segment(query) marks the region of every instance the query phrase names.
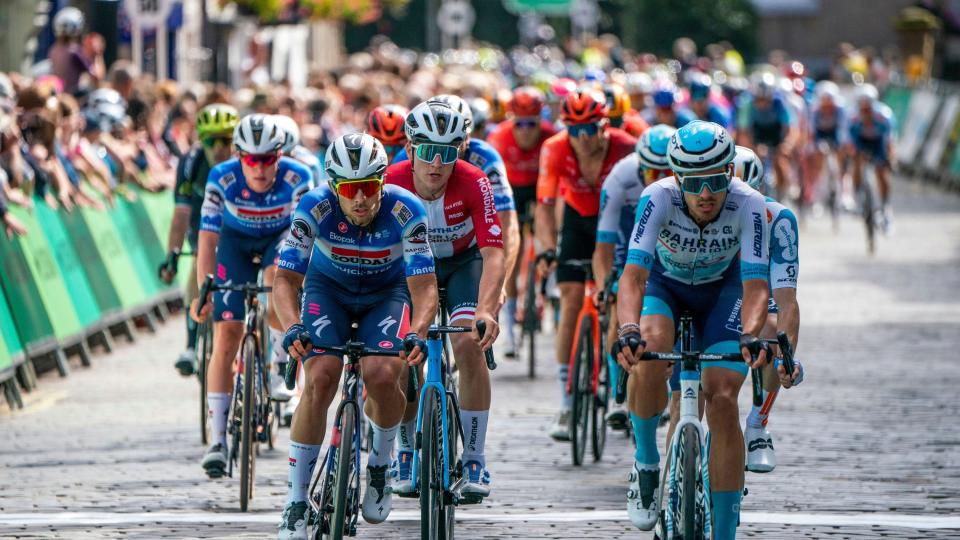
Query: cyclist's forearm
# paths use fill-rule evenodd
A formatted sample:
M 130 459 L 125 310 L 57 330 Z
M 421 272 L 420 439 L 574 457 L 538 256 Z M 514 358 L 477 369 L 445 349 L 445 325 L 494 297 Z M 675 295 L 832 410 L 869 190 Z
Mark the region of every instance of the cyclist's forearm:
M 492 316 L 497 313 L 505 275 L 505 257 L 504 250 L 498 247 L 486 247 L 480 249 L 483 260 L 482 273 L 479 286 L 478 301 L 478 310 Z
M 168 252 L 181 250 L 189 223 L 192 209 L 188 206 L 184 205 L 176 205 L 168 237 Z
M 556 219 L 554 215 L 555 205 L 537 204 L 535 212 L 535 231 L 538 248 L 538 253 L 551 249 L 556 249 L 557 243 Z
M 751 279 L 743 282 L 743 304 L 741 313 L 742 329 L 743 333 L 755 336 L 759 336 L 766 321 L 769 299 L 768 285 L 766 281 L 761 279 Z
M 773 295 L 778 307 L 777 322 L 777 331 L 786 332 L 795 351 L 797 346 L 800 318 L 800 312 L 796 294 L 796 289 L 790 288 L 783 288 L 774 290 Z
M 628 324 L 639 324 L 640 314 L 645 293 L 646 282 L 650 272 L 642 267 L 631 264 L 627 264 L 619 281 L 617 300 L 617 315 L 620 326 Z
M 505 268 L 513 268 L 519 255 L 520 245 L 520 234 L 517 213 L 513 210 L 498 212 L 498 216 L 502 226 L 502 231 L 504 243 L 505 263 Z
M 214 273 L 216 262 L 216 248 L 220 234 L 208 231 L 199 231 L 198 246 L 196 257 L 197 267 L 197 280 L 198 286 L 203 283 L 206 275 Z
M 438 294 L 436 274 L 429 274 L 407 277 L 407 283 L 413 302 L 413 311 L 410 324 L 411 330 L 417 333 L 421 338 L 425 339 L 430 325 L 435 318 L 438 307 Z
M 286 330 L 291 326 L 300 322 L 298 291 L 303 280 L 304 276 L 296 272 L 282 268 L 278 268 L 274 281 L 272 295 L 272 299 L 276 313 L 282 328 Z
M 602 290 L 606 286 L 606 281 L 610 273 L 613 266 L 613 262 L 615 246 L 612 244 L 604 242 L 598 242 L 595 249 L 592 260 L 592 264 L 595 282 L 598 290 Z

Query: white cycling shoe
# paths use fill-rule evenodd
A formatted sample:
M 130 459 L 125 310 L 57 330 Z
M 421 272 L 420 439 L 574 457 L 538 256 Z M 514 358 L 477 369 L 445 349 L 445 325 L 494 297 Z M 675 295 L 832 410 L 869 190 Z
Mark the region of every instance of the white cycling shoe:
M 557 441 L 570 441 L 570 431 L 571 411 L 567 409 L 558 412 L 553 421 L 549 429 L 548 433 L 550 437 Z
M 307 528 L 307 524 L 309 513 L 308 503 L 305 501 L 294 502 L 287 504 L 284 509 L 278 533 L 277 540 L 308 540 Z
M 627 494 L 627 509 L 628 517 L 635 526 L 641 530 L 648 531 L 653 530 L 659 518 L 659 504 L 660 500 L 659 491 L 659 470 L 655 471 L 639 470 L 635 462 L 629 477 L 629 486 Z
M 390 468 L 389 464 L 380 466 L 367 466 L 366 485 L 362 505 L 362 515 L 365 521 L 372 524 L 378 524 L 386 520 L 392 509 L 392 493 L 386 477 Z
M 773 444 L 772 437 L 765 427 L 761 427 L 757 428 L 748 426 L 745 432 L 745 439 L 747 447 L 747 462 L 746 467 L 748 471 L 759 473 L 765 473 L 773 471 L 776 466 L 776 457 Z
M 607 425 L 614 430 L 626 430 L 630 422 L 629 411 L 625 402 L 618 404 L 614 401 L 610 403 L 610 408 L 605 418 Z

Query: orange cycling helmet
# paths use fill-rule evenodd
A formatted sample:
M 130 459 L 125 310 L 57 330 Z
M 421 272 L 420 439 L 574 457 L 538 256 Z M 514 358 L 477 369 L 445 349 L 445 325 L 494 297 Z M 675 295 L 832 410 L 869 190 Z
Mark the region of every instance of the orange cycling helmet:
M 581 87 L 566 96 L 561 105 L 561 118 L 565 124 L 572 124 L 596 122 L 603 120 L 607 116 L 608 110 L 604 94 L 592 88 Z
M 497 123 L 504 120 L 508 111 L 509 104 L 512 99 L 513 95 L 509 90 L 502 88 L 495 90 L 488 100 L 491 106 L 491 109 L 489 121 L 493 123 Z
M 535 87 L 529 86 L 524 86 L 514 90 L 512 97 L 507 106 L 514 117 L 539 117 L 543 108 L 545 99 L 544 93 Z
M 408 113 L 407 109 L 399 105 L 384 105 L 373 108 L 367 118 L 367 133 L 379 140 L 384 145 L 403 145 L 406 141 L 406 136 L 404 130 L 404 125 L 405 119 Z
M 626 92 L 623 87 L 617 84 L 606 84 L 603 89 L 606 100 L 606 104 L 608 108 L 608 118 L 622 118 L 631 108 L 631 101 L 630 97 Z

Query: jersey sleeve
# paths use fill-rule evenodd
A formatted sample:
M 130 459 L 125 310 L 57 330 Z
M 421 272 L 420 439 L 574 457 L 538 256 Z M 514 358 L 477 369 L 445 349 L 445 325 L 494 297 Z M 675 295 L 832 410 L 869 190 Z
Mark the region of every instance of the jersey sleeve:
M 539 204 L 555 205 L 557 200 L 559 184 L 559 177 L 556 169 L 558 156 L 556 156 L 551 144 L 544 143 L 541 150 L 539 170 L 536 187 L 536 197 Z
M 505 165 L 502 159 L 498 156 L 483 170 L 489 180 L 494 191 L 494 200 L 497 211 L 500 212 L 516 210 L 513 195 L 512 189 L 509 183 Z
M 407 197 L 401 200 L 411 211 L 412 217 L 403 225 L 397 224 L 401 227 L 402 249 L 405 266 L 405 275 L 409 277 L 435 273 L 435 265 L 434 258 L 429 241 L 427 219 L 427 213 L 422 203 L 414 197 Z
M 329 208 L 329 201 L 322 200 L 315 196 L 306 196 L 301 199 L 294 212 L 290 230 L 282 244 L 277 264 L 279 268 L 290 270 L 302 274 L 306 274 L 312 250 L 319 226 L 315 215 L 321 215 L 323 201 L 327 203 L 326 207 Z
M 626 264 L 630 264 L 640 266 L 648 270 L 652 269 L 657 240 L 664 221 L 669 212 L 671 203 L 669 191 L 657 184 L 652 184 L 643 191 L 639 200 L 634 228 L 630 237 Z
M 620 217 L 625 200 L 624 184 L 622 176 L 628 173 L 628 159 L 623 159 L 615 165 L 603 183 L 600 196 L 600 211 L 596 239 L 597 243 L 618 244 L 620 239 Z
M 220 181 L 222 174 L 216 167 L 209 175 L 206 185 L 204 199 L 201 210 L 200 230 L 209 232 L 220 233 L 223 223 L 223 214 L 226 195 Z
M 501 225 L 496 209 L 494 191 L 488 179 L 484 176 L 478 176 L 470 186 L 471 196 L 470 212 L 476 236 L 478 247 L 496 247 L 503 248 L 503 238 Z
M 799 238 L 797 221 L 793 212 L 787 208 L 782 208 L 774 219 L 770 228 L 770 284 L 772 289 L 787 288 L 797 288 L 799 265 L 799 252 L 798 248 Z
M 768 238 L 769 230 L 765 219 L 766 213 L 766 205 L 763 196 L 758 192 L 754 192 L 744 199 L 744 203 L 740 210 L 740 247 L 741 281 L 747 281 L 757 279 L 767 281 L 769 270 L 769 249 Z

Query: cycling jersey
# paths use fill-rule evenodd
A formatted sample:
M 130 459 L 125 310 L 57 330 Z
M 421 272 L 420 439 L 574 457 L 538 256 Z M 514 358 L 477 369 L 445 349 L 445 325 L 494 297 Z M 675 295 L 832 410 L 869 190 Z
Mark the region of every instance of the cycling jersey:
M 437 199 L 425 200 L 417 194 L 413 176 L 412 163 L 409 160 L 389 166 L 386 172 L 386 182 L 403 188 L 418 196 L 426 208 L 429 240 L 434 256 L 439 260 L 465 252 L 473 247 L 504 247 L 501 225 L 494 202 L 493 190 L 488 179 L 480 169 L 462 160 L 456 162 L 444 193 Z
M 777 307 L 773 297 L 773 290 L 784 288 L 797 288 L 798 275 L 799 271 L 798 227 L 795 215 L 791 210 L 772 198 L 766 197 L 766 218 L 769 228 L 769 255 L 770 259 L 769 274 L 770 300 L 768 312 L 777 313 Z
M 582 176 L 574 151 L 570 145 L 566 131 L 556 134 L 544 143 L 541 154 L 539 175 L 537 183 L 537 201 L 542 204 L 555 205 L 558 195 L 563 197 L 564 201 L 580 215 L 586 217 L 598 216 L 601 190 L 605 178 L 616 163 L 634 151 L 636 139 L 620 129 L 614 128 L 607 128 L 609 143 L 596 184 L 589 183 Z
M 311 171 L 312 179 L 310 183 L 310 189 L 317 187 L 321 181 L 329 178 L 322 167 L 320 158 L 302 145 L 296 145 L 290 153 L 289 156 L 305 165 Z
M 276 175 L 276 180 L 270 190 L 260 194 L 247 186 L 239 159 L 233 158 L 217 165 L 210 172 L 205 190 L 205 196 L 201 211 L 201 230 L 219 233 L 224 229 L 230 229 L 246 236 L 259 238 L 272 236 L 289 228 L 292 214 L 299 199 L 307 190 L 311 175 L 305 166 L 290 158 L 281 157 Z
M 686 109 L 673 109 L 674 117 L 673 121 L 661 121 L 658 119 L 655 107 L 648 107 L 641 112 L 642 117 L 646 121 L 648 125 L 656 125 L 662 123 L 669 125 L 678 129 L 697 118 L 693 113 Z
M 357 295 L 392 287 L 406 277 L 434 273 L 434 261 L 427 237 L 427 217 L 425 207 L 411 192 L 393 185 L 384 186 L 380 209 L 377 215 L 369 225 L 361 227 L 352 224 L 343 213 L 336 194 L 329 186 L 323 185 L 306 194 L 297 206 L 290 231 L 281 250 L 278 266 L 305 275 L 308 282 L 320 275 L 336 286 Z
M 206 184 L 211 168 L 202 146 L 193 146 L 179 161 L 176 173 L 176 182 L 174 192 L 175 205 L 180 206 L 188 206 L 191 210 L 188 237 L 191 245 L 197 246 L 197 236 L 200 230 L 201 210 L 204 201 Z
M 727 269 L 734 267 L 738 260 L 741 280 L 762 279 L 766 282 L 769 270 L 768 228 L 764 220 L 766 213 L 764 197 L 739 179 L 732 180 L 720 213 L 714 220 L 702 228 L 696 224 L 688 212 L 679 186 L 673 176 L 656 182 L 644 190 L 639 201 L 635 226 L 630 240 L 627 263 L 638 265 L 672 280 L 689 285 L 697 285 L 720 280 Z
M 526 150 L 522 149 L 517 145 L 514 135 L 514 121 L 511 119 L 499 124 L 496 130 L 489 135 L 487 142 L 503 157 L 509 182 L 513 188 L 532 186 L 536 186 L 539 167 L 541 148 L 544 142 L 557 132 L 553 125 L 546 121 L 540 121 L 540 138 L 532 148 Z
M 494 199 L 497 212 L 516 210 L 513 196 L 506 167 L 502 158 L 495 148 L 485 141 L 472 137 L 468 142 L 468 147 L 460 159 L 478 167 L 487 177 L 493 189 Z M 409 160 L 404 148 L 401 148 L 393 160 L 394 165 Z
M 708 108 L 707 113 L 704 118 L 700 118 L 692 108 L 686 109 L 689 114 L 698 119 L 715 123 L 720 125 L 725 129 L 730 130 L 733 126 L 731 115 L 728 109 L 711 100 L 708 104 Z
M 739 109 L 739 116 L 737 120 L 737 129 L 752 134 L 754 145 L 762 144 L 772 147 L 780 146 L 786 136 L 787 131 L 795 122 L 789 107 L 779 95 L 775 96 L 768 107 L 761 109 L 757 108 L 752 97 L 744 93 L 744 103 Z
M 823 107 L 818 104 L 813 107 L 810 114 L 811 116 L 809 124 L 813 137 L 816 142 L 825 141 L 835 146 L 840 146 L 846 141 L 848 133 L 847 120 L 845 111 L 843 107 L 839 105 L 835 105 L 829 109 Z
M 621 128 L 633 137 L 639 138 L 650 126 L 639 113 L 632 111 L 628 111 L 623 118 L 623 123 Z
M 872 121 L 868 125 L 859 114 L 851 119 L 848 131 L 850 139 L 858 151 L 869 155 L 876 161 L 887 163 L 887 147 L 894 131 L 893 116 L 880 107 L 875 107 L 871 114 Z
M 596 239 L 597 243 L 614 244 L 615 248 L 614 266 L 618 268 L 625 264 L 627 245 L 627 241 L 633 229 L 638 201 L 645 186 L 640 174 L 640 163 L 638 154 L 634 152 L 617 163 L 610 172 L 602 187 L 600 199 L 600 213 Z

